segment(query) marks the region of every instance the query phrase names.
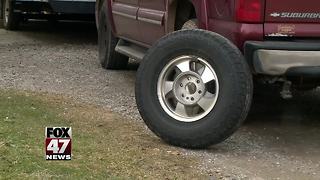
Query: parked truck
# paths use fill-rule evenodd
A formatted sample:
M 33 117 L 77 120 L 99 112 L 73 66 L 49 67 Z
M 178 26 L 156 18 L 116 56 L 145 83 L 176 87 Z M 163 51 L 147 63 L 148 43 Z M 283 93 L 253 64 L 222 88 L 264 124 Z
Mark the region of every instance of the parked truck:
M 54 22 L 61 19 L 66 20 L 94 20 L 95 8 L 95 0 L 0 0 L 0 19 L 3 18 L 3 23 L 4 27 L 8 30 L 13 30 L 17 29 L 20 23 L 29 19 L 45 19 Z
M 289 99 L 292 95 L 292 89 L 311 89 L 319 86 L 320 68 L 320 2 L 316 0 L 249 0 L 97 0 L 96 15 L 99 37 L 99 58 L 103 67 L 107 69 L 121 69 L 126 67 L 129 58 L 142 60 L 137 73 L 136 88 L 136 100 L 140 114 L 149 128 L 157 135 L 170 144 L 187 148 L 204 148 L 224 141 L 235 132 L 246 118 L 251 106 L 253 91 L 253 81 L 269 84 L 281 84 L 281 96 Z

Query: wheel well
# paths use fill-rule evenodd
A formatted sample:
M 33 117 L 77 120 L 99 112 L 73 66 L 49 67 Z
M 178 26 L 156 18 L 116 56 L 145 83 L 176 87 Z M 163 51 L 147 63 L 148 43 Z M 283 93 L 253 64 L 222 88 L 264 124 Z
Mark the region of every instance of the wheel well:
M 190 0 L 178 0 L 177 3 L 176 17 L 175 24 L 175 30 L 180 30 L 184 24 L 186 22 L 191 19 L 197 18 L 196 17 L 196 12 L 194 6 Z

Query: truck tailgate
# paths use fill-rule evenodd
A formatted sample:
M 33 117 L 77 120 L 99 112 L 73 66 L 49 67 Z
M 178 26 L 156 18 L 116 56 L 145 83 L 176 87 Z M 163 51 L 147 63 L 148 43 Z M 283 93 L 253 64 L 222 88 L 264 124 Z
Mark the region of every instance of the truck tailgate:
M 320 37 L 320 1 L 318 0 L 266 0 L 265 11 L 265 36 L 282 36 L 305 37 Z

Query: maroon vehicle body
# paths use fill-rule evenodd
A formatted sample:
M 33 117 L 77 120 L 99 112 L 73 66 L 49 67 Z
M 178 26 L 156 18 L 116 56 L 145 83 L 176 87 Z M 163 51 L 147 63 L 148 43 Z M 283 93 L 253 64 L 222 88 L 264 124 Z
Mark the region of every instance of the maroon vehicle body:
M 199 24 L 199 28 L 215 32 L 222 35 L 230 40 L 242 50 L 243 44 L 247 41 L 262 41 L 269 38 L 283 38 L 287 37 L 296 38 L 309 38 L 320 37 L 320 2 L 317 0 L 306 0 L 302 2 L 299 0 L 241 0 L 190 0 L 194 7 Z M 163 36 L 175 30 L 174 27 L 176 12 L 176 0 L 108 0 L 107 7 L 110 19 L 112 23 L 115 36 L 137 43 L 145 47 L 149 47 L 157 40 Z

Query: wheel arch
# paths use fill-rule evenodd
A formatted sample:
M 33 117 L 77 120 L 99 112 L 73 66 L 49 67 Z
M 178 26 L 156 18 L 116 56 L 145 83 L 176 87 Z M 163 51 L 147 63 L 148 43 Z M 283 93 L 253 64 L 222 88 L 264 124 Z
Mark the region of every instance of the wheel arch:
M 175 7 L 175 12 L 168 12 L 173 16 L 175 16 L 174 27 L 175 30 L 180 30 L 184 23 L 191 19 L 197 19 L 199 23 L 199 25 L 201 29 L 206 29 L 207 31 L 208 24 L 207 5 L 207 1 L 205 0 L 173 0 L 169 3 L 171 4 L 175 4 L 176 8 Z

